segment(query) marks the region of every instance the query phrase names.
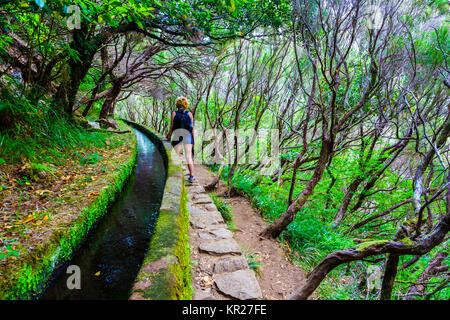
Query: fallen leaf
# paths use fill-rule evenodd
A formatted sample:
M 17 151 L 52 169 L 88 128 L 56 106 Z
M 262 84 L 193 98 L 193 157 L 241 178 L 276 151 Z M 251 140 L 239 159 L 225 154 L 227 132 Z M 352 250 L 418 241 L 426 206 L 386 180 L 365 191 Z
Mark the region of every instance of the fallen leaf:
M 34 192 L 40 196 L 46 193 L 54 193 L 53 191 L 49 190 L 41 190 L 39 189 Z
M 21 222 L 23 224 L 27 223 L 36 219 L 34 217 L 30 217 L 26 219 Z
M 97 192 L 91 192 L 90 194 L 89 192 L 88 199 L 92 199 L 94 197 L 99 195 L 99 193 Z

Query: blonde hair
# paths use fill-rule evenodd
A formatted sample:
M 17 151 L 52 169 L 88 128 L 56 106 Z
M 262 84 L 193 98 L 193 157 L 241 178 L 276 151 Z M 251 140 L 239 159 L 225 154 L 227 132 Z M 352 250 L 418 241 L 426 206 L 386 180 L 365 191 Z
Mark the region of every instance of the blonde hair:
M 188 99 L 182 96 L 180 97 L 178 97 L 175 102 L 177 108 L 183 108 L 184 110 L 188 109 L 189 105 Z

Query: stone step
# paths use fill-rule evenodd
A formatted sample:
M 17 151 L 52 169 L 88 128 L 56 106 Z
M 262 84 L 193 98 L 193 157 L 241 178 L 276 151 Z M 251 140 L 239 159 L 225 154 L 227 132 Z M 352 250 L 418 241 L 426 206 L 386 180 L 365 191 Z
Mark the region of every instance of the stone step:
M 222 227 L 226 227 L 226 225 L 220 222 L 216 221 L 205 220 L 199 219 L 190 219 L 190 221 L 189 221 L 191 226 L 196 229 L 209 229 L 213 226 Z
M 223 218 L 218 211 L 214 212 L 208 212 L 204 210 L 192 206 L 188 206 L 188 211 L 190 212 L 189 221 L 193 227 L 199 229 L 203 229 L 208 228 L 213 229 L 217 228 L 217 225 L 221 225 L 225 226 Z
M 239 257 L 229 257 L 221 259 L 216 262 L 214 266 L 214 273 L 221 274 L 219 273 L 232 272 L 239 270 L 248 269 L 248 264 L 246 259 L 242 256 L 237 256 Z
M 192 196 L 192 200 L 194 204 L 213 204 L 213 202 L 211 198 L 207 195 L 203 193 L 198 193 L 200 194 L 193 194 Z
M 205 209 L 208 211 L 216 211 L 217 209 L 217 207 L 213 204 L 215 203 L 208 203 L 204 205 Z
M 207 240 L 215 240 L 232 238 L 233 234 L 229 229 L 225 228 L 218 228 L 216 229 L 211 229 L 200 231 L 198 234 L 200 239 Z
M 204 240 L 200 243 L 199 248 L 200 251 L 206 252 L 210 254 L 216 255 L 233 254 L 241 254 L 241 249 L 235 240 L 231 238 L 232 239 L 210 240 Z
M 191 194 L 205 193 L 205 191 L 203 187 L 201 186 L 189 186 L 188 188 L 188 192 Z
M 219 291 L 224 294 L 240 300 L 261 299 L 262 295 L 261 289 L 253 271 L 249 269 L 243 270 L 238 270 L 228 274 L 221 276 L 217 277 L 214 281 Z

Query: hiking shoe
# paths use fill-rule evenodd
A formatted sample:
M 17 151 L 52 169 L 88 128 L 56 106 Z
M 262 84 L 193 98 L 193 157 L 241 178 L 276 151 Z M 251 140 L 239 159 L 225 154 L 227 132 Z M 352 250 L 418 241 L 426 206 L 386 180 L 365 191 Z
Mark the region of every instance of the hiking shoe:
M 190 182 L 188 183 L 193 183 L 194 181 L 194 177 L 192 176 L 190 176 L 188 180 Z

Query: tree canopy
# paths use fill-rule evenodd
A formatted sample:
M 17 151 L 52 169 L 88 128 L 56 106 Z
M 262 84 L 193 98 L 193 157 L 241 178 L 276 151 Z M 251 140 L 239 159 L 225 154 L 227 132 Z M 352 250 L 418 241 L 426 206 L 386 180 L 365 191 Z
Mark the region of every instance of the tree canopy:
M 448 1 L 298 0 L 294 1 L 232 0 L 151 1 L 25 0 L 0 2 L 0 149 L 11 163 L 44 160 L 43 146 L 58 145 L 61 149 L 74 144 L 78 133 L 91 130 L 87 120 L 110 126 L 114 118 L 124 118 L 144 124 L 165 136 L 169 131 L 176 96 L 187 96 L 196 125 L 195 156 L 218 174 L 205 189 L 214 190 L 221 179 L 226 181 L 228 197 L 238 193 L 247 195 L 269 223 L 259 237 L 278 239 L 289 245 L 291 256 L 311 273 L 306 283 L 292 294 L 292 299 L 307 299 L 314 291 L 329 299 L 449 299 L 448 256 L 448 233 L 450 226 L 450 78 Z M 260 155 L 275 144 L 279 153 L 266 158 Z M 212 136 L 223 144 L 210 153 Z M 379 274 L 375 288 L 367 285 L 374 276 Z M 337 279 L 350 279 L 336 287 Z

